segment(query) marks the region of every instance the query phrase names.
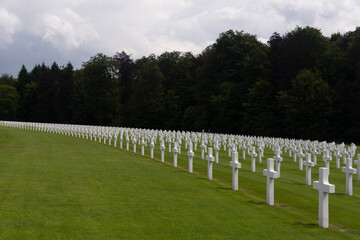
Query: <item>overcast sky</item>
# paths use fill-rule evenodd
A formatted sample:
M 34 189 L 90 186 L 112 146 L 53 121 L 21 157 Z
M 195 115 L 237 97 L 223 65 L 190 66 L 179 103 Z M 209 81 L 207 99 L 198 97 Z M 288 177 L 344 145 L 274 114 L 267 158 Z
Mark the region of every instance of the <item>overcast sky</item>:
M 77 68 L 95 54 L 101 52 L 111 56 L 123 50 L 129 54 L 135 59 L 152 53 L 160 54 L 166 51 L 190 51 L 196 54 L 200 53 L 204 48 L 214 42 L 221 32 L 231 29 L 257 35 L 260 40 L 266 41 L 274 31 L 283 34 L 294 29 L 297 25 L 302 27 L 309 26 L 320 28 L 325 36 L 329 36 L 333 33 L 338 32 L 342 33 L 355 30 L 356 26 L 360 26 L 360 1 L 356 0 L 203 0 L 52 0 L 0 0 L 0 74 L 7 73 L 16 76 L 23 63 L 30 70 L 37 64 L 44 62 L 49 66 L 54 60 L 60 65 L 64 65 L 70 61 Z

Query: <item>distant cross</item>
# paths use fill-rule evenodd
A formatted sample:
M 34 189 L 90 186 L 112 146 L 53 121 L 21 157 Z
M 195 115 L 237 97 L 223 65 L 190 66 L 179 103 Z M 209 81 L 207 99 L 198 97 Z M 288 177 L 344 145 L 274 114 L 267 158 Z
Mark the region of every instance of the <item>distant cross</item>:
M 336 168 L 339 169 L 340 167 L 340 157 L 342 156 L 340 152 L 338 151 L 340 150 L 336 150 L 334 153 L 334 155 L 336 159 Z
M 120 140 L 119 145 L 122 150 L 123 147 L 123 136 L 121 132 L 120 135 Z
M 212 180 L 213 165 L 214 159 L 214 158 L 212 154 L 212 150 L 213 150 L 212 148 L 208 148 L 208 156 L 207 154 L 206 159 L 208 162 L 208 180 Z
M 255 158 L 257 157 L 257 153 L 255 151 L 255 147 L 253 147 L 252 152 L 251 151 L 249 155 L 251 156 L 251 171 L 254 172 L 255 172 L 256 169 L 254 168 L 256 168 L 255 163 Z
M 360 181 L 360 154 L 357 155 L 357 160 L 353 161 L 355 162 L 353 163 L 357 165 L 357 180 Z
M 297 151 L 297 150 L 295 146 L 294 145 L 293 152 L 294 162 L 298 161 L 297 160 L 296 156 L 297 154 L 296 155 Z
M 216 141 L 214 145 L 215 155 L 215 162 L 218 163 L 219 163 L 219 152 L 220 148 L 217 141 Z
M 193 156 L 194 158 L 193 145 L 191 141 L 190 140 L 188 147 L 189 145 L 189 151 L 187 152 L 188 158 L 189 156 L 188 169 L 189 173 L 192 173 L 193 171 Z
M 314 161 L 314 165 L 317 165 L 317 157 L 318 151 L 317 153 L 316 147 L 313 147 L 312 151 L 311 152 L 313 156 Z
M 302 151 L 302 148 L 299 148 L 298 154 L 297 154 L 299 158 L 299 170 L 303 170 L 303 159 L 305 155 Z
M 174 142 L 173 155 L 173 166 L 176 167 L 177 167 L 177 155 L 178 153 L 177 142 Z
M 280 178 L 280 173 L 281 163 L 283 160 L 283 159 L 280 155 L 280 150 L 277 148 L 275 151 L 275 155 L 273 159 L 275 160 L 275 169 L 278 173 Z
M 160 142 L 161 157 L 161 162 L 164 162 L 164 152 L 166 147 L 165 146 L 164 141 L 162 138 Z
M 332 159 L 329 155 L 329 151 L 325 150 L 327 151 L 324 151 L 323 156 L 323 160 L 325 163 L 325 167 L 329 169 L 329 173 L 330 171 L 330 165 L 329 163 L 331 159 L 332 161 Z
M 311 185 L 311 168 L 314 167 L 315 164 L 312 162 L 311 161 L 311 155 L 310 153 L 306 153 L 306 160 L 303 164 L 305 165 L 306 175 L 306 185 Z
M 231 154 L 233 150 L 233 148 L 232 150 L 233 144 L 229 142 L 228 147 L 228 156 L 231 157 Z
M 203 140 L 202 143 L 200 147 L 201 147 L 201 158 L 204 159 L 205 157 L 205 150 L 206 146 Z
M 267 161 L 267 169 L 264 169 L 263 171 L 263 175 L 267 177 L 267 198 L 266 203 L 269 205 L 274 205 L 274 179 L 279 177 L 279 175 L 277 171 L 274 171 L 274 159 L 270 158 L 268 158 Z
M 154 141 L 155 140 L 151 139 L 150 146 L 150 157 L 153 158 L 154 156 L 154 145 L 155 147 Z
M 346 165 L 346 167 L 342 167 L 342 172 L 346 173 L 346 194 L 350 196 L 354 195 L 353 194 L 353 188 L 352 179 L 352 175 L 357 173 L 357 170 L 353 168 L 352 167 L 352 160 L 351 158 L 347 158 Z
M 232 159 L 231 163 L 230 161 L 230 165 L 233 169 L 232 176 L 232 189 L 236 191 L 238 190 L 238 169 L 241 168 L 241 163 L 238 162 L 238 152 L 233 152 Z
M 145 144 L 144 137 L 142 137 L 141 144 L 141 155 L 144 155 L 144 148 Z
M 133 150 L 135 154 L 136 152 L 136 140 L 134 137 L 133 142 Z
M 259 155 L 258 153 L 259 161 L 258 159 L 259 163 L 262 163 L 263 149 L 261 145 L 260 145 L 258 149 L 258 151 Z
M 244 161 L 245 159 L 245 155 L 247 147 L 246 146 L 246 145 L 244 141 L 242 148 L 242 155 Z

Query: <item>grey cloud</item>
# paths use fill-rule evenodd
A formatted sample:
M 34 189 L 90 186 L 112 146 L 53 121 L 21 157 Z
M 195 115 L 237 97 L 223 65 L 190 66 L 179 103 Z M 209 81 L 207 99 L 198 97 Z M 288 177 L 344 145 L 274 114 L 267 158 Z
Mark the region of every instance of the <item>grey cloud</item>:
M 111 55 L 118 51 L 125 50 L 136 58 L 153 53 L 159 54 L 165 51 L 177 50 L 198 53 L 208 45 L 216 40 L 220 33 L 229 29 L 240 30 L 257 35 L 260 40 L 268 39 L 274 31 L 285 33 L 294 29 L 296 25 L 303 26 L 308 25 L 320 28 L 326 36 L 338 31 L 345 32 L 354 29 L 358 23 L 358 17 L 360 13 L 360 4 L 355 0 L 310 0 L 275 0 L 271 1 L 263 0 L 216 0 L 212 1 L 202 0 L 181 0 L 177 1 L 159 0 L 139 0 L 135 1 L 121 0 L 108 0 L 104 2 L 96 0 L 65 0 L 59 1 L 33 0 L 30 5 L 19 0 L 3 0 L 0 5 L 0 9 L 4 9 L 18 18 L 21 26 L 15 24 L 5 40 L 0 40 L 7 43 L 0 50 L 0 72 L 13 72 L 12 68 L 18 70 L 22 63 L 32 66 L 43 61 L 52 63 L 53 59 L 64 64 L 69 61 L 80 67 L 82 61 L 99 52 Z M 11 21 L 6 20 L 7 25 L 11 26 Z M 26 47 L 29 41 L 33 47 Z

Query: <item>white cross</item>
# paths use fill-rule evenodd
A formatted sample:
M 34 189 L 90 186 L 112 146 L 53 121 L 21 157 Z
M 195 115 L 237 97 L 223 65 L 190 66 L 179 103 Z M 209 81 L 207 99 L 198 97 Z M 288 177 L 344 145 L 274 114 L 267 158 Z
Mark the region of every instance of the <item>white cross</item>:
M 143 137 L 142 136 L 141 145 L 141 155 L 144 155 L 144 150 L 145 142 Z
M 357 180 L 360 181 L 360 154 L 357 155 L 357 160 L 353 161 L 355 162 L 353 163 L 357 165 Z
M 177 142 L 174 142 L 173 155 L 174 156 L 173 161 L 173 166 L 176 167 L 177 167 L 177 155 L 178 153 Z
M 294 162 L 296 162 L 296 152 L 297 150 L 295 146 L 293 149 L 293 152 Z
M 205 154 L 204 154 L 206 146 L 204 143 L 204 141 L 202 141 L 202 143 L 200 147 L 201 147 L 201 158 L 204 159 Z
M 136 139 L 133 139 L 133 150 L 135 154 L 136 152 Z
M 255 147 L 253 147 L 252 152 L 251 151 L 249 155 L 251 156 L 251 171 L 254 172 L 255 172 L 256 169 L 254 168 L 256 168 L 255 163 L 255 158 L 257 157 L 257 153 L 255 151 Z
M 245 160 L 246 146 L 245 142 L 242 147 L 242 154 L 243 160 Z
M 177 153 L 181 154 L 181 141 L 179 138 L 178 143 L 178 150 L 179 152 Z
M 154 142 L 152 138 L 150 145 L 150 157 L 153 158 L 154 156 Z
M 206 159 L 208 162 L 208 180 L 212 180 L 212 166 L 214 165 L 212 165 L 214 161 L 214 157 L 212 155 L 212 150 L 213 150 L 212 148 L 208 148 L 208 156 L 207 154 Z
M 129 150 L 129 141 L 130 141 L 128 137 L 126 137 L 126 141 L 127 143 L 126 148 L 128 152 Z
M 263 175 L 267 177 L 267 199 L 266 201 L 268 205 L 274 205 L 274 179 L 279 177 L 279 175 L 277 171 L 274 171 L 274 159 L 270 158 L 268 158 L 267 161 L 267 169 L 264 169 L 263 171 Z
M 280 155 L 280 150 L 278 149 L 275 150 L 275 155 L 273 159 L 275 160 L 275 169 L 278 173 L 280 178 L 280 173 L 281 163 L 283 160 L 283 159 Z
M 315 146 L 312 151 L 311 150 L 313 157 L 314 161 L 314 165 L 317 165 L 317 155 L 318 153 Z
M 230 161 L 230 165 L 233 169 L 232 180 L 232 189 L 236 191 L 237 189 L 238 191 L 238 168 L 241 168 L 241 163 L 238 162 L 238 152 L 233 152 L 232 159 L 232 161 Z
M 259 163 L 262 163 L 263 150 L 264 149 L 260 146 L 258 149 L 259 154 L 258 155 L 259 159 Z
M 334 154 L 334 155 L 336 158 L 336 168 L 339 169 L 340 167 L 340 157 L 342 156 L 339 151 L 340 150 L 336 150 Z
M 329 169 L 329 173 L 330 171 L 330 166 L 329 161 L 333 159 L 329 156 L 329 151 L 325 150 L 327 151 L 324 151 L 323 158 L 324 163 L 325 161 L 325 167 Z
M 120 138 L 119 145 L 122 150 L 123 147 L 123 137 L 121 133 Z
M 189 151 L 187 152 L 188 158 L 189 156 L 188 169 L 189 173 L 192 173 L 193 171 L 193 159 L 194 155 L 192 142 L 190 140 L 189 145 Z
M 166 147 L 165 146 L 164 141 L 162 138 L 160 142 L 161 157 L 161 162 L 164 162 L 164 152 Z
M 306 155 L 302 152 L 302 148 L 299 148 L 298 154 L 297 154 L 299 158 L 299 170 L 303 170 L 303 157 Z
M 219 152 L 220 148 L 217 141 L 216 143 L 215 141 L 214 151 L 215 149 L 215 162 L 218 163 L 219 161 Z
M 233 150 L 232 147 L 233 149 L 233 144 L 229 143 L 228 146 L 228 156 L 231 157 L 231 154 Z
M 310 153 L 306 153 L 306 160 L 303 164 L 305 165 L 306 173 L 306 185 L 311 185 L 311 167 L 314 167 L 315 164 L 312 162 L 311 161 L 311 155 Z
M 326 168 L 323 167 L 319 168 L 319 181 L 314 181 L 313 184 L 313 188 L 318 190 L 319 192 L 319 211 L 318 216 L 319 226 L 324 228 L 328 228 L 329 222 L 329 217 L 328 198 L 328 194 L 331 193 L 335 193 L 335 185 L 331 184 L 329 184 L 328 180 L 329 172 L 329 168 Z
M 351 158 L 347 158 L 346 163 L 346 167 L 342 167 L 342 172 L 346 173 L 346 194 L 352 196 L 353 194 L 352 176 L 352 175 L 357 173 L 357 170 L 353 168 L 352 167 L 352 160 Z

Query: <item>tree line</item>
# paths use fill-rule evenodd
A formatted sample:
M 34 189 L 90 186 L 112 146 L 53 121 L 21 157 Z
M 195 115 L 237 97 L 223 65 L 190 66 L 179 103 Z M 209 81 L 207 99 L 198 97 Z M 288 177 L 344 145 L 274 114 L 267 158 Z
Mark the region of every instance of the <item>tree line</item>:
M 75 70 L 71 63 L 60 67 L 55 62 L 50 66 L 37 64 L 30 72 L 23 65 L 16 78 L 3 73 L 0 79 L 0 120 L 11 120 L 98 125 L 106 125 L 177 130 L 202 130 L 225 133 L 335 141 L 360 142 L 360 27 L 343 34 L 337 33 L 324 37 L 319 29 L 308 27 L 298 27 L 283 35 L 275 32 L 265 44 L 257 40 L 256 35 L 232 30 L 221 33 L 215 43 L 209 46 L 198 55 L 187 52 L 165 52 L 157 56 L 152 54 L 135 60 L 128 53 L 120 52 L 111 57 L 100 53 L 83 63 L 80 69 Z

